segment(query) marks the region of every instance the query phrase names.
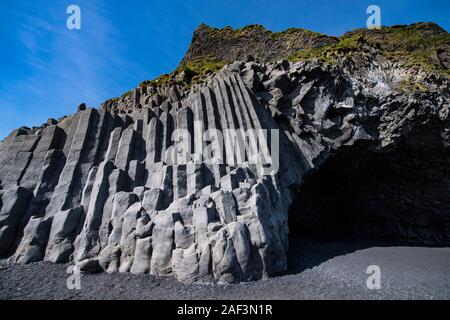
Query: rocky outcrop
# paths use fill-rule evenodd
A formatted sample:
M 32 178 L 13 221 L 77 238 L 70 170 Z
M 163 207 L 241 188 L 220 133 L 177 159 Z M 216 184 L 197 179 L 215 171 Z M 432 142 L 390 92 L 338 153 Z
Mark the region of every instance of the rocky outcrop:
M 338 40 L 337 38 L 299 28 L 291 28 L 285 31 L 279 32 L 273 32 L 266 29 L 260 25 L 251 25 L 238 29 L 233 29 L 229 26 L 222 29 L 212 28 L 202 23 L 194 32 L 192 42 L 190 47 L 182 61 L 182 64 L 201 59 L 209 58 L 208 59 L 231 62 L 244 59 L 249 55 L 256 57 L 263 62 L 271 62 L 285 58 L 301 50 L 321 47 L 325 45 L 336 43 Z
M 333 200 L 346 199 L 345 203 L 339 202 L 340 210 L 354 232 L 394 237 L 404 240 L 444 244 L 450 244 L 449 162 L 450 108 L 449 83 L 446 77 L 386 59 L 377 48 L 361 41 L 361 51 L 346 55 L 336 64 L 316 60 L 264 63 L 254 59 L 232 62 L 216 74 L 209 75 L 203 83 L 187 86 L 177 85 L 141 86 L 123 98 L 106 102 L 98 110 L 80 106 L 77 113 L 62 119 L 50 121 L 40 128 L 16 130 L 0 144 L 0 254 L 19 264 L 47 260 L 55 263 L 73 261 L 84 271 L 126 272 L 176 276 L 181 282 L 214 281 L 227 283 L 259 279 L 285 272 L 287 265 L 289 227 L 296 223 L 313 228 L 325 221 L 333 206 L 314 212 L 314 208 L 324 207 L 321 200 L 335 194 Z M 340 172 L 334 180 L 327 176 L 321 179 L 340 192 L 322 194 L 320 185 L 311 187 L 311 179 L 322 171 Z M 375 165 L 389 173 L 379 179 L 370 172 Z M 419 89 L 405 88 L 404 82 L 418 84 Z M 324 190 L 337 190 L 324 186 Z

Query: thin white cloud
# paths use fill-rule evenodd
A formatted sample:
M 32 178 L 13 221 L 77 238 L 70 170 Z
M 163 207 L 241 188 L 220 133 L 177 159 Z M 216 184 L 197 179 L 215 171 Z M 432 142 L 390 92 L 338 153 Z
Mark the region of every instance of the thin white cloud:
M 79 1 L 81 10 L 82 30 L 67 30 L 66 25 L 66 7 L 57 4 L 46 7 L 41 4 L 28 4 L 25 11 L 15 12 L 17 38 L 23 48 L 19 64 L 29 71 L 18 79 L 0 79 L 0 113 L 20 114 L 26 110 L 27 115 L 17 119 L 34 121 L 33 123 L 3 124 L 0 128 L 0 135 L 8 134 L 4 130 L 10 130 L 21 125 L 38 125 L 49 116 L 60 116 L 74 112 L 77 104 L 85 102 L 95 108 L 113 92 L 119 93 L 121 80 L 131 75 L 136 66 L 126 59 L 126 49 L 120 42 L 121 33 L 110 20 L 107 2 L 91 1 Z M 8 125 L 15 125 L 11 129 Z

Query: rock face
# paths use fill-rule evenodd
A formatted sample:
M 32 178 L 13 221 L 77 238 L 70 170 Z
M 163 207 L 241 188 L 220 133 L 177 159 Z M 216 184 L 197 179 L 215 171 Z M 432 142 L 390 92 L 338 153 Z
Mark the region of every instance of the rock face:
M 302 29 L 292 28 L 282 32 L 272 32 L 259 25 L 251 25 L 235 30 L 230 27 L 220 29 L 212 28 L 202 23 L 195 31 L 190 48 L 183 59 L 182 63 L 193 61 L 200 58 L 211 57 L 216 60 L 231 61 L 243 60 L 249 55 L 257 58 L 263 62 L 272 62 L 289 56 L 300 50 L 320 47 L 337 42 L 338 38 Z
M 314 60 L 294 62 L 282 61 L 265 63 L 252 59 L 229 64 L 216 74 L 209 75 L 204 83 L 191 86 L 168 85 L 137 88 L 124 98 L 107 102 L 98 109 L 80 107 L 76 114 L 50 122 L 39 128 L 20 128 L 0 143 L 0 255 L 20 264 L 46 260 L 56 263 L 74 261 L 84 271 L 128 272 L 175 276 L 182 282 L 215 281 L 228 283 L 260 279 L 285 272 L 287 263 L 289 229 L 318 230 L 324 225 L 346 220 L 346 227 L 359 234 L 393 237 L 409 241 L 450 245 L 450 140 L 450 100 L 448 79 L 425 70 L 408 67 L 386 59 L 374 48 L 362 43 L 360 52 L 344 57 L 337 65 Z M 404 81 L 418 83 L 423 90 L 404 90 Z

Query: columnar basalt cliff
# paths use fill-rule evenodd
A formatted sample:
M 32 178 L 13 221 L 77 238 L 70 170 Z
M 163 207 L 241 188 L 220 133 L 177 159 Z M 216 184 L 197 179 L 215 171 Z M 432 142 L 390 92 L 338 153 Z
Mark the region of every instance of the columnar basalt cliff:
M 293 29 L 277 35 L 256 25 L 239 30 L 210 28 L 202 24 L 196 32 L 193 43 L 181 65 L 174 73 L 142 84 L 120 98 L 108 100 L 95 110 L 81 104 L 77 113 L 36 128 L 21 128 L 11 133 L 0 145 L 0 255 L 18 264 L 45 260 L 57 263 L 73 261 L 87 272 L 126 272 L 176 276 L 181 281 L 216 281 L 228 283 L 260 279 L 286 271 L 290 231 L 312 233 L 344 230 L 367 236 L 389 237 L 419 243 L 450 244 L 450 105 L 448 67 L 449 34 L 434 24 L 417 24 L 372 31 L 359 30 L 338 38 Z M 278 150 L 271 149 L 271 156 L 280 155 L 278 170 L 268 171 L 253 161 L 255 155 L 248 149 L 242 161 L 207 162 L 203 151 L 207 145 L 201 138 L 210 129 L 276 130 L 279 134 Z M 189 131 L 190 154 L 186 162 L 173 162 L 176 144 L 172 139 L 179 128 Z M 220 70 L 195 69 L 203 61 L 227 64 Z

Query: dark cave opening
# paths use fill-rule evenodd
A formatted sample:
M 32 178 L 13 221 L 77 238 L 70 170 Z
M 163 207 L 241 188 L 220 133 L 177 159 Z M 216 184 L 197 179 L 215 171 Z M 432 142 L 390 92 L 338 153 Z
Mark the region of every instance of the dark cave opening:
M 401 146 L 388 152 L 380 153 L 369 149 L 366 145 L 347 147 L 325 162 L 318 170 L 306 177 L 302 187 L 295 192 L 294 200 L 289 213 L 290 246 L 289 259 L 289 268 L 291 272 L 297 272 L 316 265 L 332 257 L 372 246 L 414 245 L 439 246 L 448 246 L 450 242 L 450 189 L 449 158 L 444 149 L 431 149 L 419 151 L 406 143 Z
M 302 187 L 295 192 L 294 200 L 289 213 L 289 223 L 291 246 L 298 239 L 313 241 L 356 241 L 394 241 L 418 245 L 450 245 L 450 190 L 449 157 L 444 148 L 434 148 L 430 143 L 425 151 L 407 143 L 387 152 L 375 152 L 363 144 L 345 148 L 329 159 L 315 172 L 306 177 Z

